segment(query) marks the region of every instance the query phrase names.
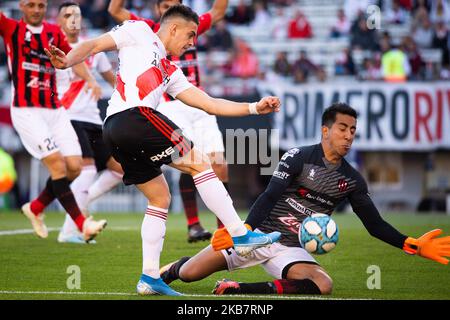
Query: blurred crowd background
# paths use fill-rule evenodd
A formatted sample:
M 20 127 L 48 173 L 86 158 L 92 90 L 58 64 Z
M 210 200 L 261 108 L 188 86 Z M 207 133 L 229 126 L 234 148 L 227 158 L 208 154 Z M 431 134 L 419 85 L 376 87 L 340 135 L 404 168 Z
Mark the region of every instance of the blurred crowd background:
M 394 54 L 399 59 L 404 59 L 405 81 L 450 79 L 450 2 L 446 0 L 319 0 L 315 1 L 301 0 L 231 0 L 225 20 L 221 21 L 205 37 L 200 37 L 198 45 L 204 82 L 212 91 L 233 90 L 222 83 L 223 79 L 236 78 L 248 80 L 275 76 L 284 77 L 295 83 L 314 81 L 322 82 L 330 79 L 350 77 L 360 80 L 390 80 L 385 65 Z M 85 28 L 87 37 L 109 30 L 115 23 L 106 11 L 110 0 L 79 0 L 85 20 Z M 153 10 L 154 0 L 129 0 L 126 7 L 139 16 L 158 19 Z M 206 12 L 211 6 L 212 0 L 184 0 L 199 13 Z M 57 6 L 62 0 L 51 1 L 47 19 L 53 21 L 57 14 Z M 17 7 L 15 1 L 2 1 L 2 9 L 11 8 L 12 12 Z M 4 47 L 0 45 L 0 65 L 6 66 Z M 245 86 L 235 85 L 235 90 L 252 90 L 251 82 Z M 4 70 L 2 78 L 8 77 Z M 380 11 L 377 18 L 377 7 Z
M 292 85 L 301 90 L 303 85 L 373 82 L 380 83 L 430 84 L 450 80 L 450 0 L 230 0 L 226 18 L 215 26 L 204 36 L 198 38 L 198 45 L 202 84 L 206 91 L 215 96 L 227 97 L 243 101 L 253 101 L 258 95 L 257 85 L 262 82 Z M 417 162 L 408 166 L 405 161 L 405 152 L 392 153 L 372 152 L 372 160 L 366 159 L 365 163 L 380 163 L 382 168 L 371 171 L 364 166 L 364 154 L 358 156 L 359 166 L 370 181 L 375 181 L 383 193 L 379 193 L 380 204 L 387 196 L 400 197 L 398 192 L 395 196 L 390 190 L 405 189 L 402 202 L 395 199 L 386 204 L 386 208 L 415 209 L 422 204 L 426 209 L 445 209 L 445 195 L 450 193 L 450 177 L 448 173 L 448 152 L 438 156 L 439 161 L 435 161 L 436 151 L 425 149 L 413 157 Z M 20 144 L 12 129 L 8 131 L 1 123 L 7 116 L 10 99 L 10 89 L 4 49 L 0 39 L 0 146 L 14 154 L 16 159 L 28 172 L 33 166 Z M 263 189 L 268 177 L 261 178 L 255 168 L 230 166 L 231 186 L 238 208 L 250 204 Z M 84 37 L 93 37 L 111 29 L 115 24 L 107 11 L 109 0 L 78 0 L 84 17 Z M 158 19 L 153 9 L 155 0 L 128 0 L 126 6 L 134 13 L 145 18 Z M 271 118 L 256 123 L 252 120 L 219 120 L 220 128 L 271 128 Z M 212 0 L 183 0 L 184 4 L 188 5 L 200 14 L 211 9 Z M 20 18 L 17 1 L 2 1 L 0 7 L 10 17 Z M 49 0 L 48 21 L 54 21 L 57 14 L 57 7 L 63 0 Z M 28 198 L 27 179 L 19 176 L 22 193 L 16 197 Z M 407 181 L 416 181 L 420 187 L 412 191 L 404 188 L 413 186 Z M 103 107 L 111 91 L 105 85 Z M 427 173 L 437 168 L 435 177 L 428 181 Z M 439 193 L 439 202 L 424 203 Z M 387 161 L 395 164 L 393 169 L 382 166 Z M 114 66 L 118 61 L 111 52 L 111 60 Z M 20 160 L 21 153 L 26 160 Z

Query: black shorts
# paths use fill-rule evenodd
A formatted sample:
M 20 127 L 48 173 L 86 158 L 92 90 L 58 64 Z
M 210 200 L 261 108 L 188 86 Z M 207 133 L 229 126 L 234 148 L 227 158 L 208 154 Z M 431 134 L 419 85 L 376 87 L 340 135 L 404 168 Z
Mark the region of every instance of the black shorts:
M 147 182 L 163 173 L 160 167 L 164 164 L 168 164 L 188 153 L 193 148 L 193 143 L 181 133 L 181 129 L 164 115 L 157 111 L 147 107 L 134 107 L 108 117 L 104 125 L 103 132 L 103 137 L 105 142 L 112 152 L 113 157 L 121 164 L 124 171 L 124 175 L 123 180 L 126 185 L 135 184 L 141 184 Z
M 73 126 L 78 137 L 82 152 L 82 158 L 94 158 L 97 171 L 101 171 L 106 169 L 106 165 L 111 156 L 110 150 L 103 141 L 102 127 L 103 126 L 87 122 L 72 120 L 71 122 Z

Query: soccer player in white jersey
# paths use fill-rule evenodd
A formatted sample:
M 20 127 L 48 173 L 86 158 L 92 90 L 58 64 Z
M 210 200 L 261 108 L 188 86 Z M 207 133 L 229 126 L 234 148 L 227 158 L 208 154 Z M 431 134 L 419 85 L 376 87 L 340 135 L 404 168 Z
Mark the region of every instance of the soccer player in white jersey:
M 64 52 L 53 46 L 46 52 L 55 67 L 61 69 L 67 68 L 85 59 L 90 55 L 109 50 L 119 50 L 119 73 L 117 77 L 116 88 L 110 100 L 103 132 L 104 140 L 111 148 L 113 156 L 122 166 L 124 173 L 123 182 L 128 185 L 133 184 L 148 198 L 148 205 L 141 229 L 143 249 L 143 263 L 142 274 L 137 286 L 138 294 L 156 294 L 179 295 L 161 280 L 159 273 L 159 260 L 165 233 L 165 225 L 170 199 L 170 191 L 160 168 L 164 163 L 192 175 L 200 195 L 207 206 L 224 224 L 231 236 L 235 250 L 240 255 L 244 256 L 260 247 L 267 246 L 279 240 L 279 231 L 267 234 L 248 231 L 237 214 L 227 191 L 212 170 L 207 157 L 195 148 L 174 123 L 154 109 L 165 92 L 191 106 L 202 109 L 209 113 L 224 116 L 242 116 L 252 114 L 266 114 L 279 111 L 281 101 L 276 97 L 266 97 L 255 103 L 239 103 L 211 97 L 191 84 L 175 64 L 166 59 L 166 54 L 179 55 L 194 44 L 198 25 L 198 15 L 186 6 L 179 5 L 171 8 L 161 17 L 161 27 L 156 35 L 144 21 L 128 21 L 109 32 L 95 39 L 84 42 L 75 48 L 66 56 Z
M 210 158 L 212 168 L 217 176 L 221 180 L 228 192 L 228 166 L 225 159 L 224 152 L 225 151 L 222 134 L 218 126 L 216 117 L 198 109 L 194 109 L 166 94 L 156 109 L 172 121 L 195 143 L 196 147 Z M 182 173 L 179 180 L 179 188 L 188 227 L 188 242 L 193 242 L 210 239 L 212 234 L 201 225 L 197 203 L 197 191 L 192 176 Z M 179 66 L 190 83 L 202 90 L 197 49 L 195 45 L 179 56 L 168 55 L 168 59 L 174 62 Z M 225 16 L 229 0 L 214 0 L 210 10 L 199 16 L 199 24 L 197 32 L 197 36 L 203 35 Z M 151 19 L 145 19 L 134 14 L 125 8 L 125 0 L 111 0 L 108 11 L 117 23 L 121 23 L 127 20 L 139 20 L 144 21 L 151 27 L 154 32 L 158 31 L 160 26 L 158 22 Z M 157 0 L 155 4 L 155 11 L 160 18 L 171 6 L 182 4 L 183 0 Z M 224 227 L 222 223 L 217 219 L 218 228 Z
M 84 214 L 88 216 L 88 197 L 90 188 L 96 180 L 97 172 L 104 171 L 99 178 L 102 185 L 106 186 L 104 179 L 113 176 L 121 181 L 123 174 L 121 166 L 112 158 L 111 153 L 103 141 L 102 134 L 102 121 L 96 99 L 88 91 L 85 82 L 74 74 L 71 68 L 63 70 L 57 70 L 56 76 L 58 93 L 62 104 L 66 109 L 79 140 L 82 152 L 83 164 L 81 172 L 71 185 L 72 190 L 80 209 Z M 69 44 L 74 47 L 81 42 L 80 35 L 82 20 L 80 6 L 75 2 L 69 1 L 60 4 L 58 12 L 58 23 L 67 38 Z M 115 84 L 115 77 L 110 62 L 104 52 L 89 57 L 85 62 L 92 72 L 97 71 L 113 88 Z M 87 243 L 68 214 L 58 237 L 58 242 L 67 243 Z

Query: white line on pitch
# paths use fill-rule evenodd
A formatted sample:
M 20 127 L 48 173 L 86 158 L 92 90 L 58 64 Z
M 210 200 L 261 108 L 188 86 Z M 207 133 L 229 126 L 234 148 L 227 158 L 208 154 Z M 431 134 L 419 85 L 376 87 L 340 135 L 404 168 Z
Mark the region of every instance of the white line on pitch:
M 33 234 L 35 230 L 31 229 L 18 229 L 14 230 L 8 230 L 0 231 L 0 236 L 13 235 Z M 110 227 L 105 230 L 122 231 L 135 231 L 140 230 L 140 228 L 134 227 Z M 59 229 L 61 228 L 48 228 L 48 232 L 52 232 L 61 230 Z
M 88 295 L 111 296 L 139 296 L 135 293 L 111 292 L 89 292 L 67 291 L 6 291 L 2 290 L 0 294 L 36 295 Z M 255 298 L 267 299 L 284 300 L 372 300 L 370 299 L 363 299 L 341 298 L 329 298 L 317 296 L 297 296 L 275 295 L 229 295 L 225 297 L 234 298 L 244 298 L 248 299 Z M 183 297 L 204 298 L 220 298 L 216 295 L 204 294 L 183 294 Z M 226 296 L 221 296 L 219 297 L 223 298 Z

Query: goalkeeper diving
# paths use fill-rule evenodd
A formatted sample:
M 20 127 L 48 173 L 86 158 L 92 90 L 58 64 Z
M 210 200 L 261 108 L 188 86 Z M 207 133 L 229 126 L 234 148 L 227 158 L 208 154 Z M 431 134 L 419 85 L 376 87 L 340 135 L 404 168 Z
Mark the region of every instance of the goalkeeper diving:
M 344 159 L 350 149 L 356 135 L 357 114 L 355 110 L 345 103 L 334 103 L 322 114 L 322 138 L 319 144 L 289 150 L 282 157 L 265 191 L 261 194 L 253 205 L 245 222 L 248 229 L 267 233 L 275 231 L 281 232 L 280 241 L 268 247 L 255 250 L 247 257 L 238 256 L 233 248 L 233 242 L 225 228 L 218 229 L 214 234 L 210 245 L 192 257 L 184 257 L 161 268 L 160 273 L 163 280 L 168 283 L 178 279 L 187 282 L 198 281 L 216 272 L 226 270 L 230 271 L 260 265 L 276 280 L 266 282 L 252 283 L 244 283 L 225 279 L 217 282 L 213 292 L 218 295 L 227 294 L 331 294 L 333 286 L 332 279 L 327 273 L 307 251 L 301 247 L 298 238 L 298 229 L 304 219 L 314 213 L 322 213 L 331 215 L 340 202 L 347 198 L 353 210 L 371 235 L 411 255 L 417 255 L 447 265 L 450 254 L 450 236 L 440 237 L 442 230 L 436 229 L 428 232 L 417 239 L 401 233 L 383 219 L 372 201 L 364 177 Z

